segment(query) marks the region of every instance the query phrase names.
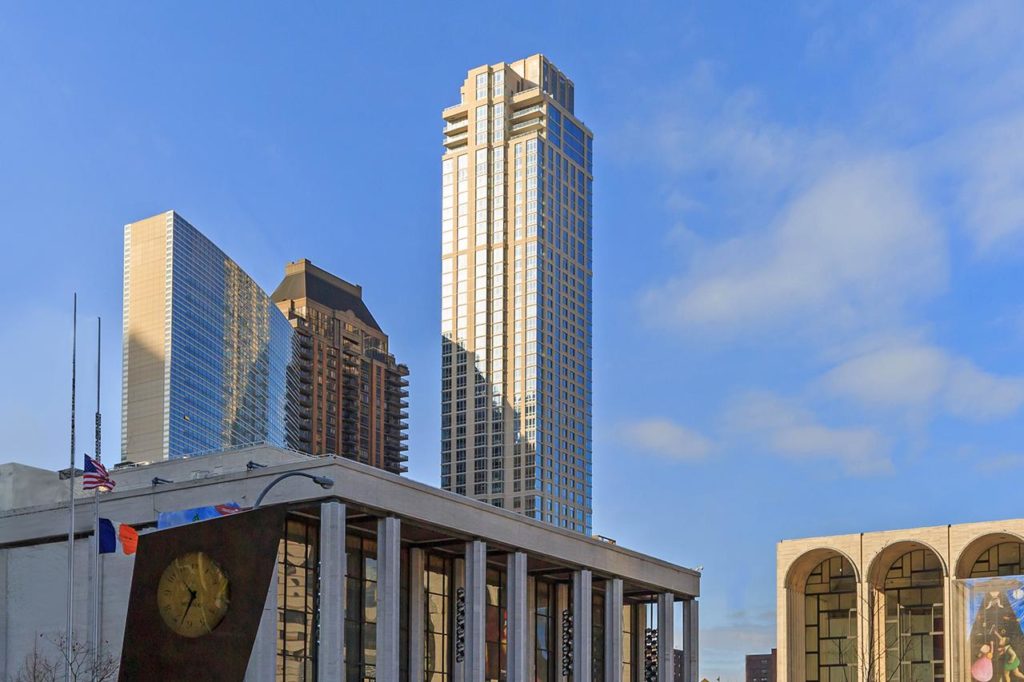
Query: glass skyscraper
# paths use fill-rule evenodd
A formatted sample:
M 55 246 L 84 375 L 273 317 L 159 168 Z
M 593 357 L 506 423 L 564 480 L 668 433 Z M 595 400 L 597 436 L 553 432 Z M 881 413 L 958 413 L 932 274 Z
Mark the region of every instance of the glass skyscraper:
M 522 60 L 471 69 L 462 87 L 460 103 L 443 111 L 445 152 L 442 158 L 442 487 L 570 529 L 589 534 L 592 528 L 592 134 L 574 114 L 574 84 L 540 54 Z
M 289 322 L 252 279 L 207 238 L 175 212 L 171 211 L 125 226 L 124 257 L 122 420 L 122 460 L 154 461 L 253 443 L 287 446 L 293 442 L 296 428 L 289 405 L 289 391 L 294 389 L 294 373 L 289 371 L 294 333 Z

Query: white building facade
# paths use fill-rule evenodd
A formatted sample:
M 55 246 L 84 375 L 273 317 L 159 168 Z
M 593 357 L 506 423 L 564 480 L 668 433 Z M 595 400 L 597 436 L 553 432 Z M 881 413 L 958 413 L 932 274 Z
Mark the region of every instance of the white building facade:
M 699 573 L 338 457 L 311 457 L 272 447 L 255 447 L 116 470 L 117 489 L 100 497 L 100 516 L 150 532 L 159 513 L 233 501 L 247 507 L 281 474 L 295 472 L 332 478 L 336 485 L 327 491 L 300 477 L 289 478 L 271 489 L 263 504 L 286 505 L 288 512 L 279 547 L 277 570 L 270 585 L 246 680 L 370 680 L 422 682 L 589 680 L 641 682 L 650 671 L 648 661 L 658 661 L 657 681 L 671 681 L 673 649 L 683 642 L 687 682 L 697 680 Z M 45 637 L 64 632 L 67 571 L 67 501 L 53 498 L 28 507 L 0 511 L 0 677 L 14 677 L 35 648 L 52 659 L 56 653 Z M 91 647 L 97 641 L 114 658 L 120 657 L 134 558 L 119 553 L 102 555 L 99 571 L 92 570 L 92 498 L 81 494 L 76 500 L 75 641 Z M 101 586 L 98 610 L 90 598 L 97 583 Z

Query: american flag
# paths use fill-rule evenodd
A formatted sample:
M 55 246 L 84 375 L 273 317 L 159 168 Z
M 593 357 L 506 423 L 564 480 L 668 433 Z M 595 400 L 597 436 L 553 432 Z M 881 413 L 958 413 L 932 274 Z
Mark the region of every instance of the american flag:
M 89 490 L 104 487 L 112 490 L 116 484 L 110 477 L 106 469 L 99 460 L 94 460 L 85 454 L 85 464 L 83 476 L 83 490 Z

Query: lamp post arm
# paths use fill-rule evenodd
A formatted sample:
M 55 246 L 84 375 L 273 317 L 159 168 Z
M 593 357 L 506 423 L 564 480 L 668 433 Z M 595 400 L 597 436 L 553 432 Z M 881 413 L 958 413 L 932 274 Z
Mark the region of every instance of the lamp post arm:
M 253 509 L 258 508 L 266 495 L 273 487 L 285 479 L 292 477 L 302 477 L 310 479 L 325 489 L 333 487 L 334 481 L 329 478 L 321 476 L 316 476 L 303 472 L 288 472 L 277 477 L 264 488 L 256 500 Z

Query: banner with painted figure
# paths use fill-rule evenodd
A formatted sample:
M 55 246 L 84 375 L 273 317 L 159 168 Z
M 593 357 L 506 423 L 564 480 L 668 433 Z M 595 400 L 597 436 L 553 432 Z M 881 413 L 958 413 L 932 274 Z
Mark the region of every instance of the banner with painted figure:
M 965 662 L 969 669 L 966 679 L 976 682 L 1007 682 L 1024 681 L 1024 665 L 1021 657 L 1024 652 L 1024 576 L 1003 576 L 999 577 L 966 579 L 962 582 L 965 593 L 966 627 L 967 638 Z

